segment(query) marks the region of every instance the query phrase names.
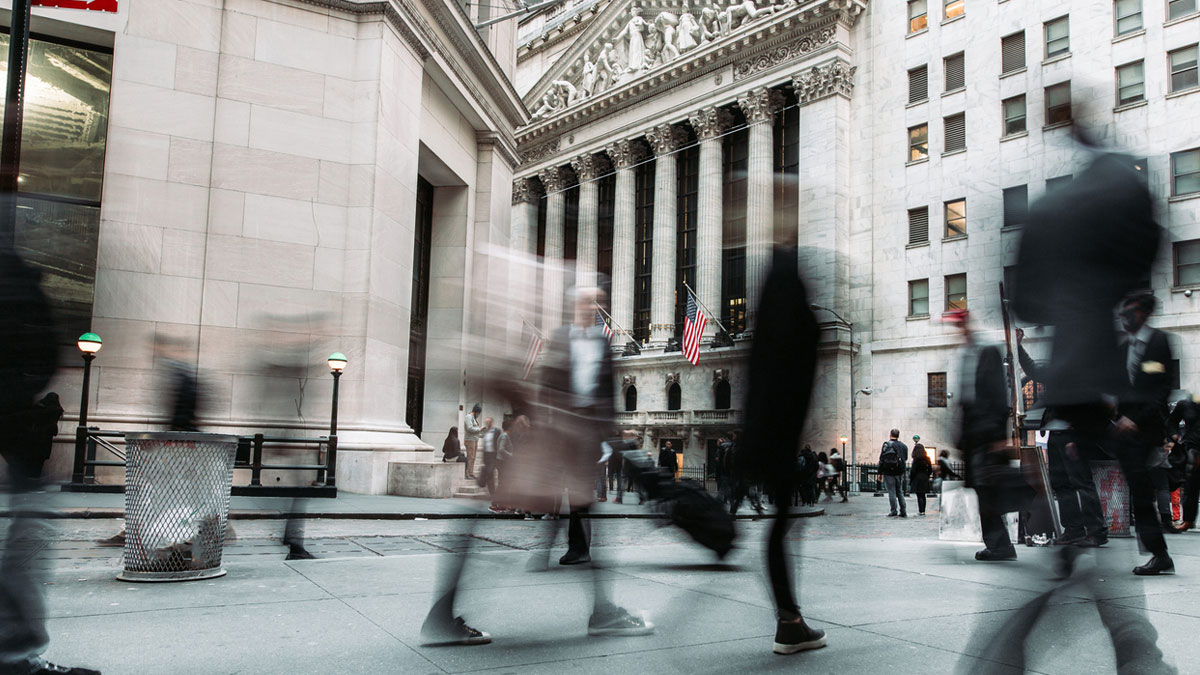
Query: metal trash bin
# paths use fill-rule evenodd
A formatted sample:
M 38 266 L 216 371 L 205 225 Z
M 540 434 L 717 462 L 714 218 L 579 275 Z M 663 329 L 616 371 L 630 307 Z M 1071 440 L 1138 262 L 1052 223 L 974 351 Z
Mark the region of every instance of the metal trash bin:
M 228 517 L 237 440 L 237 436 L 186 432 L 139 432 L 126 434 L 126 536 L 123 571 L 116 577 L 120 580 L 150 582 L 198 580 L 223 576 L 222 555 Z
M 1108 536 L 1113 537 L 1131 537 L 1132 512 L 1129 488 L 1119 463 L 1115 461 L 1092 461 L 1091 466 L 1094 481 L 1102 507 L 1104 521 L 1108 527 Z

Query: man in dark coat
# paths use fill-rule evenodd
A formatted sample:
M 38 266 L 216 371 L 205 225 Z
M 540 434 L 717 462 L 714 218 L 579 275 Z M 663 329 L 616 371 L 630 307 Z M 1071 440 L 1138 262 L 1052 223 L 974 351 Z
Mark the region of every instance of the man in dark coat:
M 798 274 L 797 254 L 795 248 L 775 248 L 772 267 L 765 281 L 760 298 L 753 345 L 748 362 L 748 389 L 745 407 L 745 426 L 739 460 L 744 467 L 749 462 L 754 476 L 766 480 L 773 494 L 778 513 L 770 531 L 767 550 L 768 572 L 778 617 L 774 653 L 785 655 L 826 645 L 825 632 L 810 627 L 804 622 L 793 592 L 790 564 L 785 548 L 785 540 L 793 521 L 790 515 L 790 497 L 796 489 L 796 465 L 803 420 L 807 417 L 814 379 L 819 328 L 809 305 L 805 287 Z
M 48 663 L 40 656 L 49 644 L 43 593 L 43 575 L 33 560 L 34 554 L 45 545 L 43 526 L 32 513 L 38 509 L 32 492 L 38 489 L 44 452 L 32 442 L 31 435 L 17 433 L 4 440 L 0 449 L 7 464 L 13 519 L 8 529 L 0 569 L 0 673 L 88 675 L 99 675 L 96 671 L 79 668 L 67 668 Z M 30 429 L 38 425 L 40 415 L 33 398 L 48 384 L 56 369 L 57 347 L 49 304 L 40 286 L 40 275 L 11 251 L 0 250 L 0 421 L 6 429 Z
M 666 441 L 663 447 L 660 451 L 658 459 L 658 467 L 668 469 L 673 479 L 678 474 L 678 456 L 674 449 L 671 441 Z

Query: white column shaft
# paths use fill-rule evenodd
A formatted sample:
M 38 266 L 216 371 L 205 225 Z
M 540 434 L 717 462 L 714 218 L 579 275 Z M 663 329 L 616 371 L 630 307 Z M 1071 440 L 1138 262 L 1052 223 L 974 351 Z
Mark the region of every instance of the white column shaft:
M 652 256 L 651 319 L 650 342 L 652 346 L 664 345 L 674 334 L 676 269 L 677 265 L 677 158 L 673 153 L 658 156 L 655 165 L 655 184 Z

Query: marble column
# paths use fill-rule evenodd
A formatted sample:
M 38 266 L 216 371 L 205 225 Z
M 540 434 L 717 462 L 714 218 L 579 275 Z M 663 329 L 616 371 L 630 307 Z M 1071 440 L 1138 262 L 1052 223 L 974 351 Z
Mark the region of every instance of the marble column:
M 689 115 L 689 121 L 699 141 L 699 176 L 697 214 L 697 285 L 695 289 L 701 303 L 711 312 L 718 313 L 717 317 L 710 318 L 705 330 L 705 342 L 710 341 L 717 329 L 715 320 L 722 310 L 721 304 L 723 221 L 722 143 L 720 135 L 730 124 L 732 116 L 728 111 L 711 106 Z
M 620 140 L 608 145 L 605 150 L 616 172 L 615 186 L 611 296 L 610 302 L 612 318 L 616 324 L 613 329 L 619 336 L 613 341 L 614 347 L 623 346 L 631 334 L 634 320 L 635 232 L 635 177 L 633 166 L 644 157 L 644 146 L 638 142 L 630 140 Z
M 779 92 L 765 88 L 757 88 L 737 99 L 748 123 L 746 277 L 747 323 L 749 331 L 754 331 L 761 289 L 769 267 L 774 236 L 774 116 L 782 106 L 783 98 Z
M 512 195 L 511 243 L 513 272 L 509 276 L 509 296 L 514 304 L 511 314 L 510 334 L 523 335 L 522 319 L 536 325 L 536 318 L 541 308 L 540 296 L 536 293 L 537 277 L 535 264 L 537 236 L 537 215 L 540 192 L 536 180 L 532 177 L 514 179 Z
M 662 349 L 674 334 L 677 251 L 677 200 L 678 188 L 676 151 L 686 143 L 687 135 L 683 130 L 670 124 L 662 124 L 647 131 L 646 136 L 657 159 L 655 166 L 655 187 L 651 300 L 650 339 L 648 347 L 652 349 Z
M 598 185 L 595 178 L 604 172 L 606 167 L 603 158 L 588 153 L 570 161 L 579 182 L 579 198 L 577 227 L 576 276 L 576 285 L 587 287 L 595 286 L 597 282 L 596 278 L 598 255 Z
M 563 266 L 564 262 L 565 194 L 567 174 L 564 167 L 551 167 L 538 173 L 547 196 L 542 282 L 542 307 L 541 326 L 544 333 L 548 333 L 563 324 L 564 286 Z

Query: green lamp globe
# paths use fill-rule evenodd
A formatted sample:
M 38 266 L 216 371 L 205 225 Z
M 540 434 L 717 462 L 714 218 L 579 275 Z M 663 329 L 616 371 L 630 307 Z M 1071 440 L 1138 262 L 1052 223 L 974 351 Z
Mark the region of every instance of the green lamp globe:
M 77 341 L 77 346 L 81 352 L 93 354 L 99 351 L 102 347 L 102 340 L 96 333 L 88 332 L 80 336 Z

